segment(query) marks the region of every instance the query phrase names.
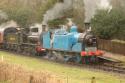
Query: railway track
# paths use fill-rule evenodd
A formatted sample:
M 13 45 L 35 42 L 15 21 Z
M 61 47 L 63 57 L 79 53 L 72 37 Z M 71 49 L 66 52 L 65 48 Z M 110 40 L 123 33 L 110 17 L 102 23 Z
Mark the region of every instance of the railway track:
M 100 69 L 104 71 L 112 72 L 125 75 L 125 68 L 121 66 L 117 67 L 119 66 L 114 66 L 121 63 L 116 63 L 112 66 L 105 64 L 98 65 L 94 66 L 96 69 Z
M 0 49 L 0 51 L 9 52 L 13 53 L 14 54 L 18 54 L 19 56 L 19 54 L 23 56 L 26 56 L 31 57 L 44 60 L 51 61 L 57 63 L 58 63 L 69 66 L 77 67 L 82 68 L 86 68 L 90 69 L 99 70 L 103 71 L 110 72 L 123 75 L 125 76 L 125 64 L 124 66 L 122 62 L 117 63 L 115 62 L 106 62 L 99 64 L 84 64 L 70 63 L 66 63 L 58 61 L 53 60 L 49 60 L 41 57 L 42 56 L 37 56 L 31 55 L 29 56 L 29 54 L 22 53 L 18 53 L 13 51 L 11 51 Z

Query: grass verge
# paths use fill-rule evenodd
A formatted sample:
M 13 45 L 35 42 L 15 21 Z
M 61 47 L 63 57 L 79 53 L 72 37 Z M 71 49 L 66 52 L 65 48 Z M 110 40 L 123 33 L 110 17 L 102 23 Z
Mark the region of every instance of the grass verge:
M 18 55 L 14 56 L 16 55 L 11 53 L 5 52 L 0 51 L 0 57 L 4 56 L 3 57 L 3 60 L 9 63 L 14 64 L 20 65 L 25 68 L 29 70 L 39 71 L 43 70 L 41 71 L 48 71 L 54 73 L 54 74 L 62 76 L 62 78 L 66 79 L 66 83 L 92 83 L 90 82 L 91 80 L 91 79 L 93 76 L 96 77 L 96 83 L 125 83 L 125 80 L 116 75 L 116 77 L 114 74 L 103 72 L 89 70 L 85 68 L 86 69 L 73 67 L 71 66 L 67 66 L 52 62 L 42 60 L 34 58 L 27 57 Z

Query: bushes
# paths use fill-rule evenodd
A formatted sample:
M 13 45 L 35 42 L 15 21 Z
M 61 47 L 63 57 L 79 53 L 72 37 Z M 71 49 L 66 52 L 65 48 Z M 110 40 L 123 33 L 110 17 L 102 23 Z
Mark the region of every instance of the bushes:
M 30 23 L 29 20 L 31 15 L 31 11 L 30 11 L 27 9 L 20 9 L 16 10 L 18 9 L 15 9 L 11 10 L 6 10 L 7 13 L 9 18 L 7 19 L 9 20 L 13 20 L 17 22 L 21 27 L 28 27 L 26 26 Z
M 51 27 L 57 27 L 55 26 L 66 24 L 66 20 L 67 22 L 66 18 L 58 18 L 60 19 L 55 19 L 51 21 L 48 22 L 48 25 Z
M 93 32 L 98 36 L 101 38 L 106 39 L 116 38 L 119 39 L 125 39 L 124 36 L 125 38 L 125 12 L 123 10 L 119 9 L 113 9 L 109 12 L 108 10 L 98 10 L 97 14 L 93 17 L 95 18 L 92 18 L 92 24 Z
M 42 21 L 43 15 L 46 11 L 47 10 L 55 4 L 57 0 L 44 0 L 46 1 L 42 0 L 10 0 L 12 1 L 4 0 L 0 0 L 1 1 L 0 5 L 0 9 L 5 12 L 8 16 L 8 19 L 5 21 L 12 20 L 13 20 L 17 22 L 20 26 L 25 28 L 26 27 L 30 24 L 38 22 L 41 23 Z

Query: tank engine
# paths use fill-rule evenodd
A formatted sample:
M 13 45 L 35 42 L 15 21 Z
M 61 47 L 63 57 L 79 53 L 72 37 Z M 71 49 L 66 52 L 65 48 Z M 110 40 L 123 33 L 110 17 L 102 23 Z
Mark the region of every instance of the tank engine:
M 101 56 L 102 54 L 102 52 L 97 49 L 97 43 L 96 38 L 92 35 L 90 31 L 86 31 L 83 33 L 79 33 L 77 30 L 77 26 L 73 25 L 72 27 L 71 25 L 70 32 L 67 32 L 66 29 L 62 28 L 64 29 L 59 29 L 52 32 L 52 31 L 43 32 L 41 35 L 40 42 L 41 40 L 42 48 L 43 48 L 47 50 L 48 52 L 49 50 L 49 55 L 47 55 L 47 58 L 56 59 L 66 61 L 80 62 L 85 63 L 89 63 L 98 62 L 98 56 Z

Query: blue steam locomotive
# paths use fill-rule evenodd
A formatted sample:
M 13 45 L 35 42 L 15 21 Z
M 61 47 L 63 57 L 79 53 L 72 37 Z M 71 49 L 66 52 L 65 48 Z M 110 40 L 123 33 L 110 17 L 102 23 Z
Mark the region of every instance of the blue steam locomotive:
M 45 57 L 50 59 L 54 59 L 54 60 L 56 59 L 62 61 L 64 61 L 69 62 L 67 61 L 79 63 L 81 62 L 82 63 L 93 63 L 98 62 L 98 56 L 101 56 L 102 54 L 102 52 L 97 49 L 97 39 L 93 35 L 90 30 L 89 32 L 88 30 L 83 33 L 79 33 L 77 29 L 77 26 L 74 25 L 70 27 L 70 31 L 69 32 L 64 28 L 59 29 L 52 31 L 50 31 L 42 32 L 40 37 L 40 41 L 41 45 L 38 51 L 39 54 L 40 52 L 41 51 L 46 50 L 47 54 Z

